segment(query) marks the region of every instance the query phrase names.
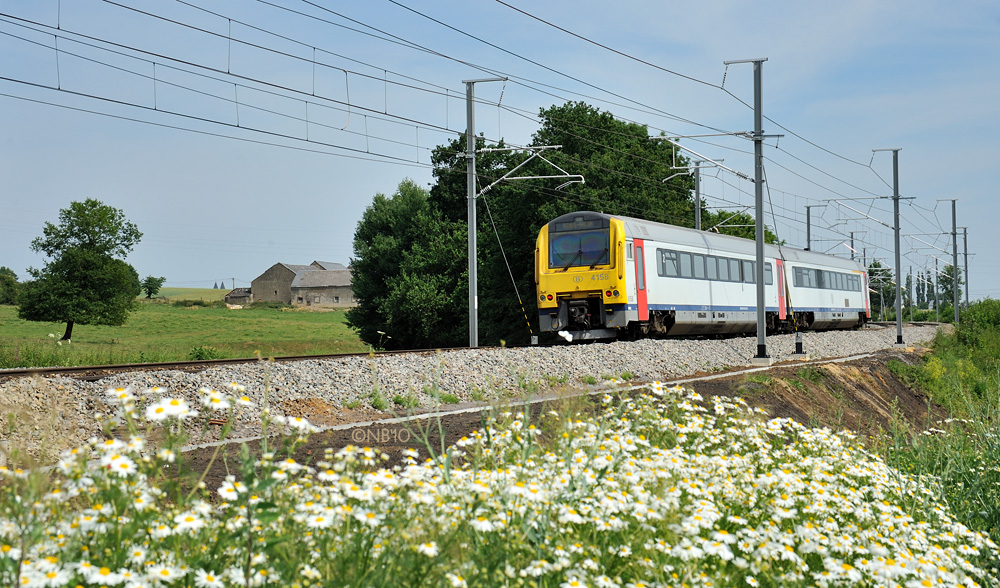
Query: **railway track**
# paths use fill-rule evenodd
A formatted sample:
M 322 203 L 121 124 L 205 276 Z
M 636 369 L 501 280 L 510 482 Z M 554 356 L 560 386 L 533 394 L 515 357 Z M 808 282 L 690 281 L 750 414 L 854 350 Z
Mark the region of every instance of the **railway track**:
M 66 376 L 85 381 L 95 381 L 122 373 L 142 371 L 165 371 L 169 370 L 195 372 L 219 366 L 244 364 L 263 361 L 288 362 L 356 357 L 366 357 L 373 353 L 378 356 L 437 353 L 439 351 L 468 350 L 468 346 L 451 348 L 428 350 L 408 350 L 289 356 L 279 356 L 271 358 L 262 358 L 258 357 L 202 360 L 191 360 L 172 362 L 160 362 L 89 366 L 36 367 L 28 368 L 0 369 L 0 382 L 14 378 L 27 377 L 39 377 Z
M 259 357 L 143 363 L 91 366 L 36 367 L 28 368 L 0 369 L 0 382 L 21 377 L 40 377 L 65 376 L 84 381 L 95 381 L 123 373 L 142 371 L 165 371 L 170 370 L 196 372 L 219 366 L 236 365 L 262 361 L 288 362 L 370 356 L 371 352 L 311 355 L 281 356 L 266 358 Z M 378 356 L 404 355 L 408 354 L 423 355 L 445 351 L 468 350 L 467 346 L 439 349 L 422 349 L 373 352 Z M 904 326 L 939 326 L 943 323 L 925 322 L 903 322 Z M 894 321 L 873 321 L 868 324 L 887 328 L 896 326 Z M 482 346 L 477 349 L 491 349 L 492 347 Z

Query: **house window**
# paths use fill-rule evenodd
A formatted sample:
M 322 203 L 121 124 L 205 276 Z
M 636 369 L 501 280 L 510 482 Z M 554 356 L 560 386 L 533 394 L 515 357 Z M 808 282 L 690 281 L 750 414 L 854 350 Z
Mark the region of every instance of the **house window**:
M 335 303 L 339 303 L 340 302 L 339 297 L 340 296 L 334 296 L 334 301 Z
M 300 296 L 296 298 L 298 303 L 302 303 L 303 301 L 303 297 Z

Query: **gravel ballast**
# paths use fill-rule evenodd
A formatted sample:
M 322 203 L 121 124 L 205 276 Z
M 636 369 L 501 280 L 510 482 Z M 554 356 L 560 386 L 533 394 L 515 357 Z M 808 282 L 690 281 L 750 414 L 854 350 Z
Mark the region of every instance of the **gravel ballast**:
M 756 336 L 714 340 L 653 340 L 544 347 L 460 350 L 413 354 L 300 361 L 284 363 L 262 362 L 219 367 L 193 373 L 176 371 L 132 372 L 90 383 L 63 377 L 16 379 L 0 382 L 0 442 L 38 456 L 77 446 L 102 432 L 97 418 L 114 413 L 115 401 L 106 394 L 109 389 L 128 388 L 138 396 L 158 385 L 164 391 L 147 395 L 152 401 L 162 396 L 181 397 L 201 410 L 202 387 L 228 392 L 227 384 L 238 383 L 254 404 L 241 411 L 234 432 L 237 437 L 259 431 L 261 408 L 267 405 L 272 413 L 298 416 L 326 424 L 378 418 L 380 411 L 372 406 L 385 402 L 385 411 L 404 410 L 402 404 L 428 408 L 438 404 L 447 396 L 451 402 L 486 401 L 548 391 L 550 386 L 587 387 L 587 382 L 626 377 L 639 381 L 666 381 L 690 375 L 747 366 L 757 351 Z M 896 342 L 896 327 L 869 326 L 859 331 L 811 332 L 802 334 L 803 349 L 810 359 L 846 357 L 893 347 Z M 767 349 L 774 362 L 787 361 L 795 350 L 795 334 L 767 337 Z M 938 326 L 910 326 L 903 328 L 903 340 L 909 345 L 931 341 Z

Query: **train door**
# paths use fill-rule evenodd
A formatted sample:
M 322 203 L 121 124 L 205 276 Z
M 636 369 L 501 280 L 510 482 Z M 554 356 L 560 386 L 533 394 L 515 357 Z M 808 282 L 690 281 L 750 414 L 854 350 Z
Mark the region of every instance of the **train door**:
M 786 320 L 787 311 L 786 307 L 785 274 L 784 276 L 783 260 L 779 258 L 776 261 L 776 271 L 778 294 L 778 318 L 781 320 Z
M 638 320 L 643 321 L 649 320 L 649 315 L 647 297 L 647 291 L 645 285 L 644 252 L 644 243 L 642 239 L 634 239 L 636 277 L 636 287 L 638 311 Z
M 870 305 L 869 290 L 867 273 L 861 273 L 862 291 L 862 295 L 866 317 L 871 318 Z

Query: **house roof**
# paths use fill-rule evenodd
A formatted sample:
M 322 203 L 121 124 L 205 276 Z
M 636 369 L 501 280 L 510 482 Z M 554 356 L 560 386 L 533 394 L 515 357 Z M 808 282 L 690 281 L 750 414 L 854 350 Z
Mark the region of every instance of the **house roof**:
M 310 271 L 303 271 L 297 274 L 291 284 L 291 288 L 341 287 L 347 287 L 351 286 L 351 271 L 346 269 L 324 270 L 314 270 Z
M 316 270 L 316 266 L 310 265 L 299 265 L 295 264 L 279 263 L 278 265 L 282 266 L 297 274 L 304 271 L 311 271 Z
M 231 290 L 226 296 L 227 298 L 237 296 L 235 297 L 240 297 L 249 296 L 251 293 L 251 288 L 242 287 L 240 288 L 236 288 Z
M 344 270 L 349 269 L 342 264 L 334 262 L 315 261 L 310 265 L 320 268 L 324 270 Z

